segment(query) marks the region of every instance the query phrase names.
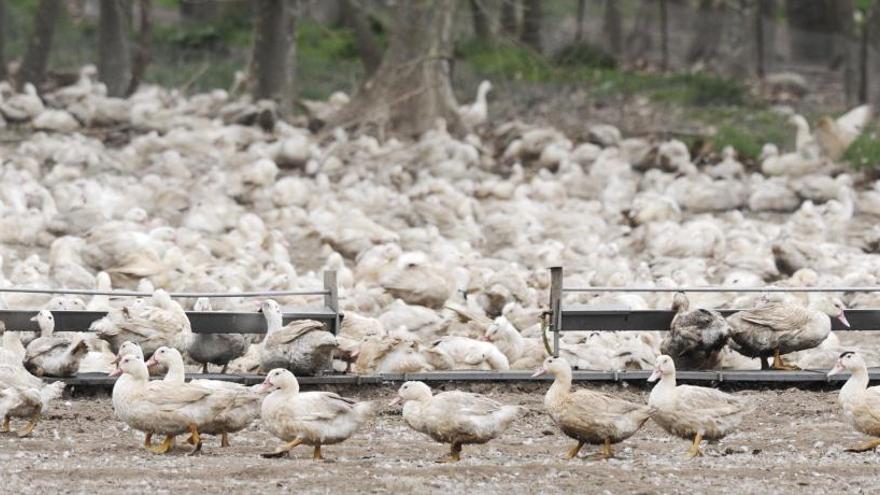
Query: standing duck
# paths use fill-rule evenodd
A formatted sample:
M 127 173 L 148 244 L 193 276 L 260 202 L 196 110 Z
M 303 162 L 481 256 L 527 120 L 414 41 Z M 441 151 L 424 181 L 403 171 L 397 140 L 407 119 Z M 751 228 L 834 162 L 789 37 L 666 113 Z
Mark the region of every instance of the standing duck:
M 208 363 L 222 366 L 221 374 L 225 374 L 230 362 L 244 355 L 247 351 L 248 343 L 242 334 L 228 333 L 220 334 L 194 333 L 192 339 L 186 350 L 190 357 L 195 361 L 202 364 L 202 373 L 208 373 Z M 199 312 L 212 312 L 210 301 L 206 298 L 198 298 L 192 310 Z
M 260 348 L 260 366 L 264 371 L 282 367 L 300 375 L 314 375 L 331 368 L 333 353 L 338 345 L 336 338 L 326 330 L 322 323 L 312 320 L 295 321 L 282 327 L 282 316 L 280 306 L 273 300 L 266 300 L 260 306 L 267 323 L 267 334 Z
M 429 386 L 422 382 L 412 381 L 403 384 L 398 392 L 398 396 L 391 404 L 404 401 L 403 418 L 410 427 L 429 436 L 437 442 L 451 444 L 450 456 L 442 461 L 456 462 L 460 459 L 463 444 L 483 444 L 503 433 L 509 426 L 519 413 L 519 406 L 504 405 L 483 395 L 458 391 L 449 391 L 433 395 Z
M 55 323 L 52 313 L 47 310 L 42 310 L 30 321 L 37 321 L 40 328 L 40 336 L 29 343 L 26 348 L 25 365 L 29 371 L 38 376 L 49 376 L 62 377 L 74 375 L 78 371 L 81 360 L 88 354 L 88 347 L 85 341 L 78 337 L 72 339 L 53 335 Z
M 371 402 L 357 402 L 334 393 L 317 391 L 300 393 L 297 378 L 288 370 L 279 368 L 269 372 L 263 384 L 263 390 L 272 392 L 262 401 L 261 412 L 262 422 L 273 435 L 283 440 L 285 444 L 278 448 L 274 452 L 261 454 L 266 458 L 275 458 L 288 455 L 290 450 L 301 444 L 314 446 L 313 460 L 322 460 L 321 447 L 342 442 L 350 437 L 372 416 L 373 408 Z
M 868 387 L 869 377 L 865 361 L 857 352 L 845 352 L 840 355 L 835 367 L 828 372 L 828 377 L 846 371 L 852 374 L 839 392 L 839 401 L 842 407 L 845 419 L 859 432 L 875 437 L 880 437 L 880 387 Z M 849 452 L 862 452 L 873 450 L 880 445 L 880 438 L 875 438 L 864 445 L 848 449 Z
M 683 292 L 678 292 L 673 297 L 672 310 L 676 312 L 671 324 L 669 332 L 665 335 L 660 345 L 660 352 L 672 357 L 677 369 L 714 369 L 720 366 L 721 352 L 727 342 L 730 328 L 727 322 L 721 314 L 716 311 L 701 308 L 689 311 L 689 300 Z
M 603 451 L 595 456 L 601 459 L 613 458 L 612 444 L 621 442 L 636 433 L 650 417 L 650 407 L 619 399 L 600 393 L 583 389 L 571 393 L 572 379 L 571 366 L 565 359 L 551 356 L 544 361 L 542 367 L 532 377 L 536 377 L 549 373 L 556 378 L 545 396 L 544 403 L 546 410 L 565 435 L 577 440 L 577 445 L 568 452 L 566 457 L 570 459 L 576 457 L 584 444 L 603 445 Z
M 42 414 L 47 408 L 50 402 L 60 397 L 65 386 L 64 382 L 59 381 L 47 384 L 27 371 L 20 361 L 18 362 L 6 362 L 0 363 L 0 417 L 2 421 L 0 428 L 0 433 L 10 432 L 10 418 L 26 418 L 29 423 L 16 433 L 20 437 L 25 437 L 31 434 Z
M 820 298 L 814 300 L 810 308 L 782 302 L 766 302 L 751 310 L 740 311 L 729 316 L 727 320 L 731 328 L 730 337 L 734 343 L 734 349 L 745 356 L 761 358 L 761 369 L 769 368 L 764 358 L 773 357 L 772 367 L 776 369 L 796 369 L 796 367 L 786 364 L 780 355 L 816 347 L 827 338 L 831 330 L 830 316 L 849 327 L 844 311 L 845 307 L 839 299 Z
M 745 400 L 715 389 L 685 385 L 677 386 L 675 364 L 670 356 L 662 355 L 657 358 L 653 374 L 648 378 L 648 382 L 660 381 L 653 389 L 649 397 L 649 405 L 652 409 L 651 416 L 655 422 L 670 434 L 687 439 L 693 438 L 693 442 L 688 454 L 692 457 L 703 455 L 700 445 L 702 440 L 717 440 L 732 432 L 739 424 L 747 411 Z
M 229 447 L 228 434 L 240 431 L 249 425 L 259 416 L 262 395 L 253 389 L 240 384 L 225 381 L 200 379 L 191 381 L 190 384 L 204 387 L 213 391 L 213 396 L 223 404 L 216 413 L 208 417 L 207 421 L 198 425 L 199 435 L 221 435 L 221 447 Z M 160 364 L 166 366 L 168 370 L 164 378 L 164 382 L 181 384 L 185 383 L 185 370 L 183 358 L 179 351 L 173 348 L 163 346 L 157 350 L 146 364 L 149 368 L 151 364 Z
M 155 350 L 164 345 L 170 345 L 183 350 L 187 348 L 193 336 L 188 318 L 180 305 L 171 299 L 170 295 L 162 289 L 156 289 L 149 302 L 138 300 L 120 309 L 112 309 L 107 316 L 93 323 L 90 328 L 96 332 L 97 336 L 109 342 L 113 350 L 117 350 L 124 341 L 131 341 L 140 345 L 145 355 L 150 356 Z

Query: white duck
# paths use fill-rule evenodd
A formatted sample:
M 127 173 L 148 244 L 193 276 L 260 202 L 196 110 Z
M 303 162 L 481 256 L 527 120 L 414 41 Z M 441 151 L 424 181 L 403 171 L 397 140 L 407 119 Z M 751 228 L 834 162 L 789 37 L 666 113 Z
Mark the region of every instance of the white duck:
M 524 338 L 517 329 L 502 315 L 487 327 L 483 336 L 485 340 L 494 344 L 508 359 L 511 369 L 535 369 L 547 356 L 547 352 L 540 338 Z
M 427 435 L 438 442 L 451 444 L 450 454 L 447 461 L 459 462 L 463 444 L 483 444 L 503 433 L 518 415 L 520 410 L 518 406 L 504 405 L 483 395 L 458 391 L 448 391 L 433 395 L 429 386 L 422 382 L 411 381 L 403 384 L 398 392 L 398 396 L 391 404 L 403 401 L 403 419 L 413 429 Z
M 476 369 L 500 371 L 510 370 L 510 365 L 506 356 L 494 345 L 488 342 L 457 336 L 445 336 L 433 342 L 429 348 L 425 350 L 429 363 L 437 369 Z
M 859 353 L 852 352 L 845 352 L 840 355 L 836 364 L 828 373 L 828 377 L 848 370 L 851 375 L 839 392 L 839 402 L 842 407 L 845 419 L 859 432 L 875 437 L 880 437 L 880 387 L 868 387 L 869 381 L 869 376 L 865 362 Z M 875 438 L 864 445 L 846 450 L 852 452 L 862 452 L 873 450 L 880 445 L 880 439 Z
M 191 381 L 190 384 L 202 386 L 214 391 L 212 397 L 220 401 L 224 405 L 214 415 L 207 418 L 207 422 L 198 424 L 199 435 L 221 435 L 221 447 L 229 447 L 228 434 L 240 431 L 248 426 L 259 416 L 262 395 L 255 390 L 240 384 L 224 381 L 200 379 Z M 147 363 L 148 369 L 153 363 L 165 366 L 168 370 L 164 378 L 165 382 L 181 384 L 185 383 L 185 370 L 183 358 L 179 351 L 173 348 L 163 346 L 156 350 Z
M 577 445 L 568 452 L 567 459 L 575 458 L 585 443 L 604 446 L 603 452 L 597 456 L 605 460 L 613 456 L 611 445 L 622 441 L 635 434 L 650 417 L 650 407 L 611 397 L 605 394 L 584 389 L 571 392 L 572 380 L 572 370 L 570 365 L 565 359 L 551 356 L 544 361 L 541 368 L 532 376 L 536 377 L 549 373 L 556 378 L 544 397 L 545 409 L 564 434 L 578 441 Z
M 336 338 L 319 322 L 311 320 L 294 321 L 286 326 L 282 326 L 282 316 L 280 306 L 274 300 L 267 300 L 261 303 L 261 310 L 267 322 L 267 333 L 260 350 L 260 367 L 264 370 L 279 368 L 288 369 L 300 375 L 314 375 L 331 368 L 333 352 L 338 346 Z
M 2 422 L 0 433 L 10 432 L 10 418 L 28 418 L 28 424 L 16 433 L 21 437 L 30 435 L 40 418 L 42 413 L 46 411 L 51 401 L 60 397 L 66 384 L 60 381 L 49 384 L 45 384 L 38 378 L 30 374 L 20 362 L 0 362 L 0 418 Z
M 300 393 L 299 384 L 293 373 L 285 369 L 275 369 L 269 372 L 263 384 L 263 389 L 272 391 L 263 401 L 261 408 L 261 421 L 271 433 L 286 443 L 271 453 L 263 453 L 263 457 L 270 458 L 281 457 L 289 454 L 290 450 L 301 444 L 314 446 L 313 459 L 318 460 L 323 459 L 320 447 L 342 442 L 355 433 L 373 415 L 373 405 L 369 402 L 357 402 L 334 393 L 317 391 Z
M 140 345 L 147 356 L 151 355 L 159 346 L 170 345 L 183 351 L 187 348 L 193 337 L 189 321 L 183 309 L 177 302 L 173 301 L 167 292 L 158 288 L 153 293 L 149 303 L 143 301 L 111 310 L 107 316 L 93 323 L 91 327 L 99 337 L 110 342 L 112 348 L 117 349 L 125 341 L 132 341 Z
M 88 354 L 88 347 L 85 341 L 79 337 L 72 338 L 58 337 L 53 335 L 55 323 L 53 314 L 47 310 L 42 310 L 30 320 L 38 322 L 40 329 L 40 336 L 29 343 L 26 349 L 25 362 L 27 369 L 38 376 L 51 376 L 62 377 L 74 375 L 78 371 L 81 360 Z
M 654 373 L 648 378 L 648 382 L 661 381 L 651 391 L 648 404 L 652 409 L 652 419 L 668 433 L 687 439 L 693 438 L 693 442 L 688 454 L 692 457 L 703 456 L 700 446 L 702 440 L 717 440 L 734 431 L 747 411 L 746 400 L 714 389 L 687 385 L 676 386 L 676 372 L 674 363 L 671 357 L 662 355 L 657 358 Z
M 487 94 L 492 90 L 492 85 L 490 81 L 484 80 L 479 85 L 476 98 L 472 104 L 460 106 L 458 110 L 459 115 L 463 123 L 470 129 L 476 128 L 482 125 L 487 121 L 488 115 Z
M 871 118 L 872 110 L 869 105 L 862 105 L 851 110 L 835 120 L 828 116 L 824 116 L 817 122 L 815 138 L 824 155 L 833 160 L 839 160 L 856 139 L 861 135 Z

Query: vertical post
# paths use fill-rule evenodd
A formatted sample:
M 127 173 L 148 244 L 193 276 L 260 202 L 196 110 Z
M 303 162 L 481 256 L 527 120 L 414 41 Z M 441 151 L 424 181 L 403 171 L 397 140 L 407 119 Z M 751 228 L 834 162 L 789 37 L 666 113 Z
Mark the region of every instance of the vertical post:
M 326 270 L 323 275 L 323 287 L 326 292 L 324 296 L 324 306 L 334 312 L 335 315 L 331 330 L 334 335 L 338 334 L 340 322 L 339 312 L 338 297 L 337 274 L 335 270 Z
M 667 0 L 660 0 L 659 5 L 660 13 L 661 47 L 661 69 L 664 73 L 668 71 L 669 67 L 668 26 L 668 19 Z
M 756 73 L 759 79 L 763 82 L 765 77 L 765 60 L 764 31 L 764 7 L 763 2 L 766 0 L 757 0 L 755 6 L 756 10 L 754 14 L 755 26 L 756 61 Z
M 559 356 L 561 321 L 561 307 L 562 291 L 563 271 L 562 267 L 550 267 L 551 274 L 550 295 L 550 310 L 551 314 L 550 321 L 550 329 L 553 333 L 553 353 L 555 357 Z

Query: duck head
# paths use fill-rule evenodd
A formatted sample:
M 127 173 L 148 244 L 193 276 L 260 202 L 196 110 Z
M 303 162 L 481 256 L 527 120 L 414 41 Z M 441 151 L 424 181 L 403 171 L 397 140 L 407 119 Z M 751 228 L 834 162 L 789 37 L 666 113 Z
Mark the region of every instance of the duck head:
M 410 381 L 403 384 L 398 391 L 398 395 L 388 404 L 393 406 L 401 402 L 405 402 L 411 400 L 423 400 L 428 399 L 432 396 L 432 392 L 429 386 L 423 382 L 415 381 Z
M 845 305 L 839 298 L 822 298 L 815 302 L 815 308 L 820 311 L 826 314 L 830 317 L 835 318 L 848 328 L 851 327 L 845 315 Z
M 548 374 L 555 376 L 561 373 L 571 372 L 571 366 L 564 358 L 551 356 L 544 360 L 542 367 L 535 372 L 531 377 L 534 378 Z
M 131 355 L 135 356 L 143 360 L 144 356 L 142 349 L 139 345 L 131 341 L 125 341 L 120 346 L 115 359 L 110 363 L 114 365 L 118 365 L 122 358 L 126 356 Z
M 299 387 L 298 382 L 293 373 L 288 370 L 280 368 L 276 368 L 269 372 L 262 385 L 262 391 L 291 390 L 298 393 Z
M 149 380 L 149 374 L 145 363 L 140 357 L 132 355 L 126 355 L 119 362 L 117 369 L 108 376 L 114 377 L 126 374 L 138 379 L 145 380 Z
M 656 359 L 653 374 L 646 380 L 649 382 L 654 382 L 668 376 L 674 376 L 676 371 L 674 362 L 670 356 L 666 355 L 661 355 Z
M 35 316 L 30 319 L 30 321 L 34 321 L 38 323 L 40 330 L 42 336 L 51 336 L 55 326 L 54 317 L 50 310 L 40 310 Z
M 156 350 L 146 364 L 148 368 L 154 366 L 160 365 L 169 366 L 176 356 L 182 363 L 182 356 L 178 350 L 170 347 L 162 346 Z
M 676 312 L 687 311 L 689 307 L 689 300 L 684 292 L 676 292 L 673 297 L 671 310 Z
M 846 371 L 853 373 L 866 368 L 866 364 L 861 355 L 855 352 L 850 351 L 841 353 L 835 365 L 827 374 L 827 376 L 835 375 Z

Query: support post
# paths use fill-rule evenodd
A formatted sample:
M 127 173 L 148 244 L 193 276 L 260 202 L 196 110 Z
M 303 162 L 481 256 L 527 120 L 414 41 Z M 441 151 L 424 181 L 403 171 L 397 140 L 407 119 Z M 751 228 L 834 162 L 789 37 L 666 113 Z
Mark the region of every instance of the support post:
M 324 306 L 334 312 L 335 316 L 332 325 L 331 331 L 334 335 L 338 334 L 340 322 L 338 299 L 338 295 L 337 274 L 335 270 L 326 270 L 323 275 L 323 287 L 326 292 L 324 296 Z
M 558 266 L 550 268 L 551 273 L 550 296 L 550 329 L 553 333 L 553 351 L 554 357 L 558 357 L 560 346 L 561 314 L 561 307 L 563 275 L 563 268 Z

